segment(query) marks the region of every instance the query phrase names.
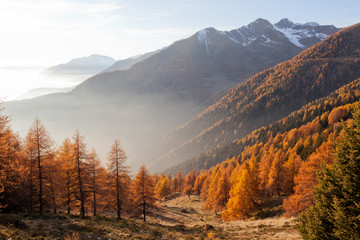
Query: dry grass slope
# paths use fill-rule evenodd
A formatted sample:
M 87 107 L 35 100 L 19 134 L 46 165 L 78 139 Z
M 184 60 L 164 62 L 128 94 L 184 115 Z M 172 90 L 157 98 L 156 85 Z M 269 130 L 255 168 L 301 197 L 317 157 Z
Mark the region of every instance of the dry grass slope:
M 160 207 L 150 216 L 147 223 L 142 222 L 141 219 L 129 218 L 118 220 L 112 217 L 92 217 L 80 218 L 76 216 L 54 215 L 45 215 L 41 217 L 35 214 L 31 215 L 17 214 L 0 214 L 0 239 L 75 239 L 77 238 L 69 238 L 77 234 L 78 239 L 92 239 L 96 240 L 105 239 L 110 239 L 114 240 L 119 239 L 289 239 L 301 239 L 299 233 L 294 229 L 295 219 L 290 219 L 278 217 L 262 219 L 256 219 L 226 223 L 221 222 L 220 215 L 202 210 L 202 204 L 197 196 L 191 196 L 190 200 L 187 196 L 178 196 L 176 198 L 160 203 Z

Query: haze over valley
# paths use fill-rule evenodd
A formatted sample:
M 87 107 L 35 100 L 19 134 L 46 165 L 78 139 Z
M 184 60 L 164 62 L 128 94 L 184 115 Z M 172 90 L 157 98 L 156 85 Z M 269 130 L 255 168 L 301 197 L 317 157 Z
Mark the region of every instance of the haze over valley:
M 245 80 L 256 73 L 292 57 L 338 30 L 335 26 L 322 26 L 313 23 L 303 24 L 295 24 L 286 18 L 273 25 L 265 19 L 258 19 L 248 25 L 229 31 L 221 31 L 211 28 L 201 30 L 186 39 L 180 40 L 160 50 L 128 59 L 128 65 L 119 66 L 124 60 L 116 62 L 108 57 L 93 55 L 86 58 L 80 58 L 47 69 L 41 73 L 50 77 L 70 78 L 74 75 L 83 76 L 87 74 L 99 72 L 82 83 L 66 94 L 56 94 L 25 101 L 6 102 L 6 110 L 12 117 L 12 125 L 23 135 L 27 130 L 26 123 L 37 117 L 44 121 L 55 139 L 60 142 L 75 129 L 86 132 L 87 140 L 91 146 L 96 146 L 100 154 L 104 158 L 114 135 L 122 135 L 122 142 L 128 150 L 130 165 L 136 169 L 142 163 L 150 164 L 163 154 L 160 143 L 164 135 L 192 118 L 202 110 L 211 105 L 227 93 L 228 89 Z M 179 162 L 174 160 L 174 162 L 168 161 L 160 171 Z M 190 156 L 183 156 L 184 161 Z

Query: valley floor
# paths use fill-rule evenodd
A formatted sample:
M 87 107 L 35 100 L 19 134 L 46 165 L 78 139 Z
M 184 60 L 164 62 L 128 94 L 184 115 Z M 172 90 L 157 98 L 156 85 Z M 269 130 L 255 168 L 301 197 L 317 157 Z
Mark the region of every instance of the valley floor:
M 141 219 L 126 218 L 121 220 L 109 217 L 87 217 L 83 219 L 76 216 L 58 215 L 45 215 L 41 217 L 37 215 L 0 214 L 0 239 L 85 239 L 109 239 L 113 240 L 118 239 L 285 239 L 289 240 L 296 239 L 302 239 L 294 227 L 296 219 L 292 219 L 276 217 L 256 220 L 239 221 L 228 223 L 222 222 L 220 215 L 202 210 L 199 198 L 194 196 L 190 199 L 186 196 L 182 196 L 163 202 L 161 202 L 158 209 L 149 217 L 147 223 L 142 222 Z M 74 232 L 78 233 L 78 237 L 69 238 Z

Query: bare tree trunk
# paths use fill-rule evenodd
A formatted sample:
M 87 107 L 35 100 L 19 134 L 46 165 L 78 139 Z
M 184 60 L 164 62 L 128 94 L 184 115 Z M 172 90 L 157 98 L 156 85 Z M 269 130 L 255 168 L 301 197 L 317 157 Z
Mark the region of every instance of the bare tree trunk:
M 32 176 L 30 176 L 30 200 L 29 198 L 30 202 L 30 208 L 29 212 L 32 213 L 33 211 L 33 194 L 34 196 L 33 189 L 33 185 Z
M 82 181 L 81 174 L 80 159 L 78 155 L 77 158 L 77 165 L 79 186 L 80 200 L 80 205 L 81 203 L 80 210 L 80 215 L 81 217 L 85 217 L 85 212 L 84 199 L 84 195 Z
M 143 204 L 143 221 L 146 222 L 146 204 L 144 199 Z
M 49 177 L 50 183 L 51 196 L 53 207 L 53 213 L 56 214 L 57 210 L 56 205 L 56 201 L 55 192 L 54 183 L 52 178 L 51 176 Z
M 94 177 L 93 188 L 93 216 L 96 216 L 97 208 L 96 203 L 97 205 L 96 200 L 96 186 L 95 177 L 93 176 Z
M 71 197 L 70 182 L 70 174 L 68 171 L 67 176 L 67 213 L 70 214 L 71 210 L 70 204 L 71 202 Z
M 119 180 L 120 182 L 119 171 L 119 164 L 118 160 L 117 151 L 116 152 L 116 157 L 115 155 L 116 159 L 116 190 L 117 206 L 117 218 L 120 219 L 121 219 L 121 209 L 120 192 L 120 184 Z
M 39 136 L 38 137 L 37 147 L 38 153 L 37 159 L 38 161 L 39 181 L 39 195 L 38 193 L 39 201 L 39 205 L 40 203 L 39 210 L 40 214 L 42 215 L 43 211 L 43 196 L 42 175 L 41 163 L 40 150 Z

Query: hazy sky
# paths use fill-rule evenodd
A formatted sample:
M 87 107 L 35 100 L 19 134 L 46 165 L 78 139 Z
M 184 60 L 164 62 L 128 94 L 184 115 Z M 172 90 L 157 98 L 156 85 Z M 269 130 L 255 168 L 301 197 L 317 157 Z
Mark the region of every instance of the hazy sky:
M 275 23 L 285 16 L 294 22 L 316 21 L 322 24 L 332 24 L 338 27 L 351 25 L 360 21 L 360 0 L 303 0 L 299 1 L 279 0 L 259 0 L 255 1 L 229 0 L 225 1 L 215 0 L 113 0 L 95 0 L 91 1 L 79 0 L 0 0 L 0 66 L 30 65 L 49 66 L 65 62 L 73 58 L 87 56 L 96 53 L 110 56 L 116 59 L 120 59 L 154 50 L 168 45 L 175 41 L 189 36 L 201 29 L 208 27 L 214 27 L 221 30 L 228 30 L 240 27 L 249 23 L 260 17 Z

